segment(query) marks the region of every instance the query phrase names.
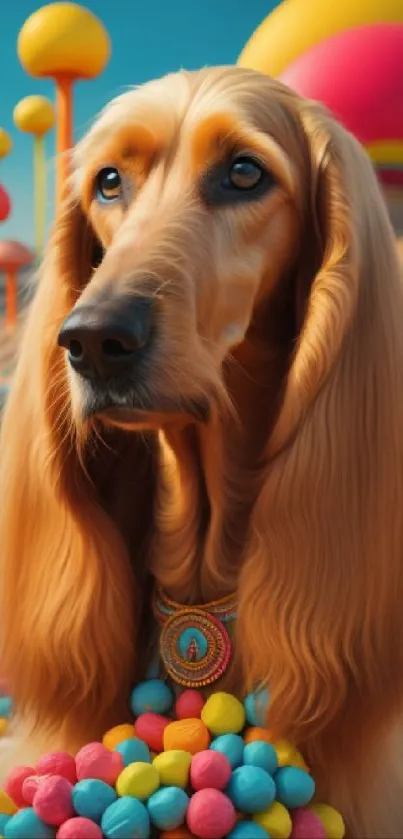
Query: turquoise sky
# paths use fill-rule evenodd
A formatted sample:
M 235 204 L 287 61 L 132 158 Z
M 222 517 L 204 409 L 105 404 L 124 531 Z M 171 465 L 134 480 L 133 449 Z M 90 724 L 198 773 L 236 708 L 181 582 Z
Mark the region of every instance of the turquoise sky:
M 88 0 L 85 5 L 100 17 L 109 31 L 112 42 L 112 56 L 108 67 L 97 80 L 77 84 L 75 99 L 75 125 L 76 137 L 80 136 L 96 114 L 107 101 L 126 87 L 183 67 L 191 69 L 207 65 L 234 63 L 245 42 L 260 22 L 277 4 L 277 0 Z M 14 145 L 12 154 L 0 162 L 0 181 L 8 190 L 13 202 L 13 210 L 9 220 L 0 225 L 0 238 L 13 237 L 32 245 L 34 241 L 33 211 L 32 138 L 14 129 L 12 118 L 13 108 L 22 97 L 39 92 L 53 100 L 53 83 L 29 78 L 20 66 L 16 52 L 16 43 L 19 30 L 27 17 L 43 4 L 27 0 L 5 0 L 2 4 L 2 22 L 0 38 L 0 125 L 11 133 Z M 48 225 L 51 221 L 53 208 L 53 175 L 54 135 L 51 131 L 46 140 L 49 176 L 48 193 Z

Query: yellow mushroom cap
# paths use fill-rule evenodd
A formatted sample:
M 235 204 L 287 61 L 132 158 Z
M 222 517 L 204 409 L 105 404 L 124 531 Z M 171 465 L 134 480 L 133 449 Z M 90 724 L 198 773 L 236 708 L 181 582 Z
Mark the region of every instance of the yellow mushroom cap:
M 16 126 L 22 131 L 38 135 L 43 135 L 54 126 L 55 118 L 55 113 L 52 103 L 45 97 L 38 95 L 31 95 L 21 100 L 14 109 L 13 116 Z
M 34 12 L 25 22 L 19 33 L 17 48 L 19 58 L 25 70 L 34 77 L 47 77 L 92 78 L 101 73 L 109 60 L 111 48 L 108 34 L 102 23 L 92 12 L 81 6 L 71 2 L 56 2 L 45 6 Z
M 0 128 L 0 159 L 8 155 L 12 149 L 12 141 L 10 135 L 2 128 Z

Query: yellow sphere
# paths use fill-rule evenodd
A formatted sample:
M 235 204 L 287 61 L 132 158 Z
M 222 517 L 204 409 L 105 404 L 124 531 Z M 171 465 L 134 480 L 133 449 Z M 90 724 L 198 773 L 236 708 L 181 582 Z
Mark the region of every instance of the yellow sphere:
M 290 815 L 288 811 L 280 802 L 274 801 L 272 805 L 266 810 L 257 814 L 253 815 L 252 820 L 263 827 L 268 833 L 271 839 L 288 839 L 292 831 L 292 823 Z
M 100 20 L 91 12 L 85 8 L 72 2 L 56 2 L 45 6 L 34 12 L 26 21 L 20 31 L 17 46 L 18 56 L 25 70 L 31 75 L 37 77 L 68 77 L 72 79 L 95 77 L 101 73 L 109 60 L 111 48 L 109 36 Z
M 343 30 L 359 26 L 381 23 L 403 23 L 403 0 L 339 0 L 324 7 L 323 0 L 284 0 L 259 26 L 246 45 L 239 58 L 238 64 L 244 67 L 256 70 L 272 76 L 278 76 L 299 56 L 321 41 Z
M 11 152 L 12 148 L 12 141 L 10 135 L 2 128 L 0 128 L 0 159 L 6 156 Z
M 53 127 L 55 120 L 55 113 L 52 103 L 45 97 L 38 95 L 32 95 L 21 100 L 14 109 L 13 116 L 15 124 L 21 131 L 30 133 L 41 136 Z
M 191 754 L 183 750 L 171 750 L 162 752 L 153 759 L 153 765 L 158 771 L 161 784 L 165 786 L 177 786 L 185 789 L 188 784 L 190 766 L 192 758 Z
M 202 720 L 210 731 L 215 736 L 231 733 L 239 733 L 243 728 L 245 724 L 245 713 L 243 704 L 233 695 L 223 692 L 216 692 L 209 697 L 202 710 L 201 715 Z
M 344 822 L 340 813 L 330 806 L 325 804 L 314 804 L 309 805 L 309 809 L 315 813 L 321 821 L 324 827 L 326 835 L 326 839 L 343 839 L 345 832 L 345 827 Z
M 135 797 L 143 801 L 150 797 L 158 788 L 160 784 L 159 774 L 157 770 L 153 765 L 142 762 L 136 762 L 129 765 L 122 770 L 116 782 L 116 791 L 120 797 L 127 796 Z

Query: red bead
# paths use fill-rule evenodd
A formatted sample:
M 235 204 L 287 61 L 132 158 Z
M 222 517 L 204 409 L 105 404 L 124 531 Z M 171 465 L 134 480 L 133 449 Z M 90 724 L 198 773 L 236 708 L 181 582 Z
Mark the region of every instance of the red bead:
M 221 839 L 229 833 L 235 825 L 237 818 L 235 809 L 231 801 L 225 794 L 218 790 L 214 789 L 204 789 L 195 793 L 190 799 L 187 815 L 187 824 L 191 832 L 197 837 L 201 839 Z
M 75 761 L 72 755 L 62 751 L 57 752 L 51 752 L 41 757 L 36 764 L 36 775 L 58 775 L 67 779 L 71 784 L 75 784 L 77 780 Z
M 318 816 L 314 812 L 304 808 L 297 808 L 292 813 L 292 826 L 291 839 L 306 839 L 307 836 L 310 839 L 326 839 L 326 832 L 323 824 Z
M 18 807 L 24 807 L 26 802 L 25 802 L 22 791 L 23 784 L 26 778 L 35 775 L 35 770 L 33 767 L 25 766 L 16 766 L 7 776 L 4 786 L 5 791 Z
M 138 717 L 135 723 L 135 735 L 146 743 L 152 751 L 159 753 L 164 750 L 163 737 L 164 729 L 173 721 L 163 716 L 152 712 L 146 712 Z
M 56 834 L 56 839 L 102 839 L 103 835 L 99 826 L 91 820 L 83 817 L 74 817 L 63 823 Z
M 203 695 L 198 691 L 194 689 L 188 689 L 183 691 L 178 698 L 175 705 L 175 712 L 177 719 L 194 718 L 200 718 L 202 709 L 205 703 Z
M 53 775 L 43 779 L 36 792 L 33 801 L 33 808 L 38 817 L 47 824 L 58 826 L 74 815 L 74 810 L 72 802 L 72 793 L 73 787 L 67 779 L 61 776 Z
M 118 751 L 110 751 L 101 743 L 97 742 L 93 742 L 82 747 L 76 756 L 76 771 L 78 780 L 91 779 L 97 779 L 113 786 L 124 767 L 123 757 Z
M 224 790 L 228 784 L 231 776 L 232 771 L 231 766 L 226 756 L 222 753 L 211 750 L 206 750 L 196 754 L 192 759 L 190 770 L 190 781 L 193 788 L 196 791 L 208 788 L 220 790 Z
M 23 781 L 22 788 L 22 795 L 26 804 L 32 805 L 34 797 L 39 787 L 40 783 L 44 781 L 46 777 L 37 775 L 32 775 L 27 778 Z

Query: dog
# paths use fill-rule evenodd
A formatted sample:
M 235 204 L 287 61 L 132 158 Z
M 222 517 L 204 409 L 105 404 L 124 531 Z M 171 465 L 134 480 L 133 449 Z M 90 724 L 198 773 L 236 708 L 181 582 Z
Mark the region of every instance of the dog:
M 220 684 L 241 696 L 259 684 L 268 684 L 271 695 L 267 723 L 274 737 L 288 737 L 301 749 L 316 778 L 318 794 L 343 812 L 351 838 L 403 836 L 402 720 L 403 716 L 403 291 L 394 236 L 372 166 L 360 144 L 318 104 L 303 99 L 277 81 L 235 66 L 172 74 L 113 99 L 74 151 L 68 193 L 56 221 L 28 318 L 0 435 L 2 664 L 15 696 L 14 753 L 2 766 L 21 758 L 26 763 L 48 748 L 76 749 L 126 717 L 130 687 L 144 675 L 153 623 L 150 604 L 155 584 L 182 604 L 205 603 L 233 592 L 238 596 L 233 659 Z

